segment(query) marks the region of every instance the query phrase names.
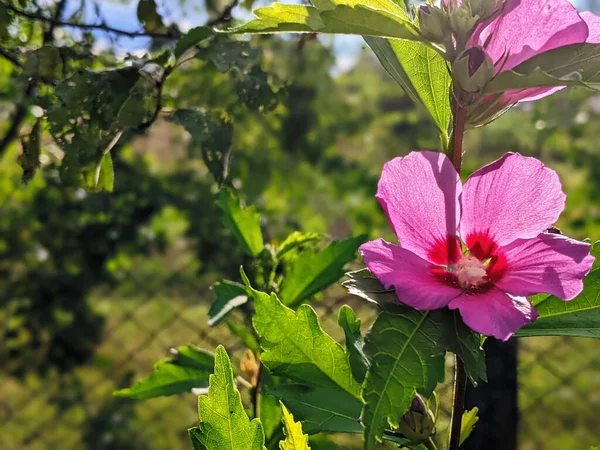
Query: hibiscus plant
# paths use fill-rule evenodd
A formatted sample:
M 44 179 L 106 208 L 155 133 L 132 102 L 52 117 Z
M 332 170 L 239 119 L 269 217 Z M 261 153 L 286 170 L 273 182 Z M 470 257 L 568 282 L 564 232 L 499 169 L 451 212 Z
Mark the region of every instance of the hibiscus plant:
M 596 90 L 600 85 L 600 18 L 588 13 L 581 14 L 566 0 L 457 0 L 414 7 L 395 0 L 312 0 L 311 5 L 277 4 L 255 10 L 256 19 L 220 33 L 336 33 L 362 35 L 389 74 L 430 113 L 440 132 L 440 151 L 416 151 L 388 162 L 383 168 L 376 196 L 399 242 L 393 243 L 359 236 L 326 244 L 319 235 L 296 231 L 281 243 L 265 242 L 256 208 L 244 206 L 235 191 L 224 187 L 218 196 L 225 226 L 231 230 L 251 262 L 241 268 L 239 281 L 225 280 L 214 285 L 215 300 L 208 315 L 211 327 L 226 324 L 246 348 L 235 370 L 223 346 L 212 353 L 189 345 L 177 349 L 170 360 L 157 363 L 154 374 L 116 395 L 141 399 L 192 391 L 198 393 L 200 424 L 189 432 L 195 450 L 309 449 L 306 433 L 350 433 L 363 438 L 365 450 L 375 449 L 384 439 L 408 449 L 459 449 L 476 422 L 476 411 L 464 412 L 463 399 L 466 383 L 486 382 L 483 340 L 558 335 L 600 338 L 600 270 L 594 265 L 600 246 L 565 237 L 553 225 L 566 205 L 558 174 L 537 159 L 511 153 L 480 169 L 462 183 L 463 136 L 468 129 L 489 123 L 516 103 L 535 100 L 572 85 Z M 338 322 L 346 338 L 344 347 L 325 332 L 308 301 L 344 276 L 344 267 L 356 258 L 358 250 L 366 267 L 347 273 L 343 284 L 350 294 L 371 302 L 379 315 L 364 337 L 360 320 L 349 306 L 340 307 Z M 452 414 L 447 441 L 435 439 L 438 400 L 434 389 L 444 380 L 446 354 L 455 354 L 456 370 Z M 177 44 L 181 54 L 216 32 L 205 28 L 193 30 Z M 234 310 L 243 321 L 231 320 Z M 245 410 L 242 393 L 250 407 Z

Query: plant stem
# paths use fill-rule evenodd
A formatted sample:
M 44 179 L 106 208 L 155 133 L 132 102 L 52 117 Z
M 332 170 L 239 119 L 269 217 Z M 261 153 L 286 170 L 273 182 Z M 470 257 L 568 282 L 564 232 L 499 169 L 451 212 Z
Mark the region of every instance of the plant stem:
M 438 448 L 435 443 L 430 437 L 429 439 L 422 444 L 429 450 L 438 450 Z
M 466 110 L 461 106 L 456 98 L 456 92 L 453 98 L 453 126 L 451 143 L 452 157 L 452 162 L 456 170 L 460 175 L 462 163 L 463 142 L 466 120 Z
M 450 428 L 449 446 L 449 450 L 459 450 L 462 420 L 462 416 L 464 409 L 464 401 L 467 379 L 463 363 L 459 357 L 455 355 L 455 374 L 452 412 Z M 463 141 L 465 131 L 466 111 L 461 105 L 457 97 L 458 93 L 455 91 L 453 97 L 453 102 L 452 106 L 453 112 L 453 124 L 451 148 L 452 148 L 452 162 L 456 170 L 460 176 L 462 165 Z
M 462 417 L 464 409 L 464 401 L 467 379 L 463 363 L 461 359 L 457 356 L 455 356 L 455 374 L 453 400 L 450 430 L 449 450 L 459 450 L 460 446 L 460 438 L 462 421 Z

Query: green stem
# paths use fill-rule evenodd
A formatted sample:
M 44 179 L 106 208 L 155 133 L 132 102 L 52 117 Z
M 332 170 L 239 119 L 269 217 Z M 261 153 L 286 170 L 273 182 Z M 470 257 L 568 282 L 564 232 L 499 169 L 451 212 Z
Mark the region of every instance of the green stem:
M 429 450 L 438 450 L 438 448 L 432 438 L 430 438 L 422 444 Z
M 449 441 L 449 450 L 459 450 L 460 446 L 460 438 L 462 421 L 462 417 L 464 410 L 464 400 L 467 383 L 467 378 L 462 360 L 456 356 L 455 359 L 455 369 L 454 390 Z M 455 90 L 453 97 L 453 124 L 451 148 L 452 148 L 452 163 L 459 174 L 461 173 L 462 163 L 463 143 L 466 120 L 466 111 L 461 105 L 458 99 L 458 94 Z

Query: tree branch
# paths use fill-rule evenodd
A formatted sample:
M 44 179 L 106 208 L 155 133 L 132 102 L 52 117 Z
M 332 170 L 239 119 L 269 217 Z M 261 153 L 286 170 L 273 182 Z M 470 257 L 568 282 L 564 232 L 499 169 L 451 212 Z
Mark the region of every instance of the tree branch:
M 180 36 L 173 33 L 162 33 L 143 31 L 130 31 L 119 29 L 103 24 L 83 24 L 65 21 L 61 20 L 57 17 L 52 18 L 22 10 L 11 5 L 5 5 L 6 8 L 19 16 L 28 18 L 32 20 L 49 24 L 51 28 L 62 27 L 67 27 L 91 30 L 93 29 L 126 36 L 134 38 L 135 37 L 147 37 L 177 40 Z
M 207 21 L 206 26 L 213 27 L 219 24 L 222 24 L 230 22 L 232 18 L 231 14 L 234 8 L 239 4 L 239 0 L 233 0 L 222 12 L 219 16 L 211 20 Z
M 1 47 L 0 48 L 0 56 L 7 60 L 17 67 L 22 68 L 22 64 L 16 56 L 9 52 L 5 49 Z

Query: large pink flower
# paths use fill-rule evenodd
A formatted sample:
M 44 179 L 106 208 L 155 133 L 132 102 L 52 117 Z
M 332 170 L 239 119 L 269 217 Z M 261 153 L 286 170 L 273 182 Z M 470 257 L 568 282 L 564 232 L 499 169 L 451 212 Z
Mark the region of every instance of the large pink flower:
M 509 154 L 477 171 L 463 184 L 448 158 L 444 154 L 424 151 L 397 158 L 385 164 L 378 186 L 377 197 L 401 245 L 395 245 L 380 239 L 363 244 L 360 251 L 369 270 L 388 288 L 393 286 L 400 302 L 420 310 L 431 310 L 446 307 L 459 310 L 465 322 L 475 331 L 506 340 L 517 330 L 538 316 L 527 297 L 537 293 L 551 293 L 565 300 L 574 299 L 583 289 L 582 279 L 590 270 L 594 259 L 589 252 L 590 244 L 545 232 L 558 218 L 564 207 L 565 198 L 557 174 L 535 159 L 517 154 Z M 466 251 L 461 250 L 461 239 Z
M 513 69 L 521 63 L 539 54 L 568 45 L 582 43 L 600 43 L 600 18 L 589 12 L 580 13 L 568 0 L 506 0 L 499 14 L 477 26 L 467 46 L 484 49 L 494 62 L 494 75 Z M 515 90 L 504 93 L 500 98 L 495 100 L 494 110 L 501 110 L 518 102 L 536 100 L 551 94 L 563 88 L 540 88 Z

